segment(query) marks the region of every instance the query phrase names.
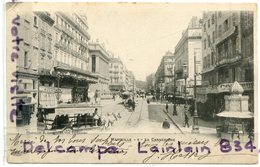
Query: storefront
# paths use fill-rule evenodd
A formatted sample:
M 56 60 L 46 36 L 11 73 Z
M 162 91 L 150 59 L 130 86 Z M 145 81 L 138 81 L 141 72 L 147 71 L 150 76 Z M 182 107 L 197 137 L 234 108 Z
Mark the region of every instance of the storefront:
M 16 125 L 18 126 L 22 126 L 29 125 L 31 121 L 31 116 L 33 113 L 35 109 L 36 102 L 34 102 L 32 95 L 28 94 L 21 94 L 16 96 L 17 101 L 17 105 L 16 116 L 17 114 L 16 121 Z
M 88 102 L 89 100 L 88 92 L 90 84 L 94 84 L 98 82 L 98 78 L 92 75 L 90 72 L 81 70 L 82 69 L 74 69 L 66 67 L 67 68 L 61 67 L 54 67 L 55 71 L 53 73 L 54 76 L 56 76 L 56 81 L 54 85 L 54 86 L 56 90 L 55 92 L 57 100 L 59 104 L 64 103 L 70 104 L 71 103 L 77 103 Z

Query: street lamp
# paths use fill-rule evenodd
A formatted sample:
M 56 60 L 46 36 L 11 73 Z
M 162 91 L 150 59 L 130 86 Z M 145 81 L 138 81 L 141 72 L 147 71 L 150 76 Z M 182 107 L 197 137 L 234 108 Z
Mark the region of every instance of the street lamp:
M 187 66 L 185 63 L 183 66 L 183 71 L 185 82 L 184 92 L 185 106 L 184 104 L 185 114 L 187 111 L 187 76 L 188 78 L 187 70 Z
M 173 79 L 174 83 L 173 96 L 174 100 L 173 98 L 174 101 L 172 102 L 174 103 L 173 106 L 173 115 L 176 115 L 177 117 L 176 103 L 176 76 L 175 69 L 173 69 Z
M 57 87 L 58 87 L 55 91 L 57 102 L 57 104 L 60 104 L 60 99 L 62 91 L 60 88 L 60 82 L 61 76 L 60 72 L 57 72 L 57 76 L 58 78 L 57 83 Z
M 192 133 L 199 133 L 198 119 L 197 106 L 197 100 L 196 98 L 197 94 L 196 83 L 197 85 L 196 81 L 197 82 L 196 78 L 197 74 L 196 67 L 196 56 L 194 56 L 194 111 L 193 122 Z
M 135 78 L 133 76 L 133 102 L 136 102 L 134 101 L 135 99 L 134 100 L 135 93 Z

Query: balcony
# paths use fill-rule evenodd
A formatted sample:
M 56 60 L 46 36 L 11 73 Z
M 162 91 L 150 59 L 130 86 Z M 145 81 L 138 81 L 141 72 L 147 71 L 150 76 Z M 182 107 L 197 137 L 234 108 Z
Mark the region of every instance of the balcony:
M 216 62 L 216 66 L 219 66 L 225 64 L 233 63 L 241 59 L 243 57 L 239 54 L 235 54 L 235 56 L 230 58 L 224 58 L 219 61 Z
M 55 42 L 55 47 L 56 47 L 74 56 L 75 57 L 77 57 L 87 62 L 89 61 L 87 57 L 83 55 L 86 55 L 84 54 L 82 55 L 78 52 L 70 48 L 66 45 L 64 43 L 58 42 L 56 44 Z
M 215 93 L 220 93 L 229 92 L 233 84 L 234 83 L 222 83 L 224 84 L 215 85 L 211 85 L 206 88 L 206 92 L 207 94 L 212 93 L 212 94 Z M 244 91 L 252 91 L 254 88 L 254 83 L 252 82 L 239 82 L 239 84 L 243 87 Z
M 237 32 L 237 30 L 236 26 L 233 26 L 227 30 L 220 35 L 215 41 L 215 43 L 216 45 L 220 43 L 232 35 Z
M 73 39 L 74 39 L 74 34 L 69 30 L 63 26 L 59 24 L 54 25 L 60 30 L 69 36 Z
M 16 66 L 16 69 L 17 73 L 25 73 L 35 75 L 39 74 L 38 73 L 37 69 L 33 68 L 28 66 L 29 67 Z

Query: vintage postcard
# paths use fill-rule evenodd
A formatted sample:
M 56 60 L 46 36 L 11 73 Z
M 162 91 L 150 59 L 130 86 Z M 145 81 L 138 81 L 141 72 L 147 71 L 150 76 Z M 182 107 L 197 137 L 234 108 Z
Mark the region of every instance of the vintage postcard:
M 6 137 L 5 150 L 8 163 L 169 163 L 256 164 L 258 159 L 257 98 L 257 54 L 256 45 L 257 5 L 252 3 L 221 4 L 137 3 L 34 3 L 15 2 L 6 4 Z

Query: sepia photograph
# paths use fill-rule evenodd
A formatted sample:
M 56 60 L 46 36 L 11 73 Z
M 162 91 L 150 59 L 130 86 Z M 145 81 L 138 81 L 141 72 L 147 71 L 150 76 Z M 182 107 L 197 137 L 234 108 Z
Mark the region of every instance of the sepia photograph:
M 6 84 L 7 98 L 6 102 L 7 136 L 7 160 L 11 163 L 156 163 L 257 163 L 258 153 L 257 138 L 256 81 L 257 77 L 255 65 L 256 61 L 256 4 L 210 4 L 138 3 L 24 3 L 6 3 Z

